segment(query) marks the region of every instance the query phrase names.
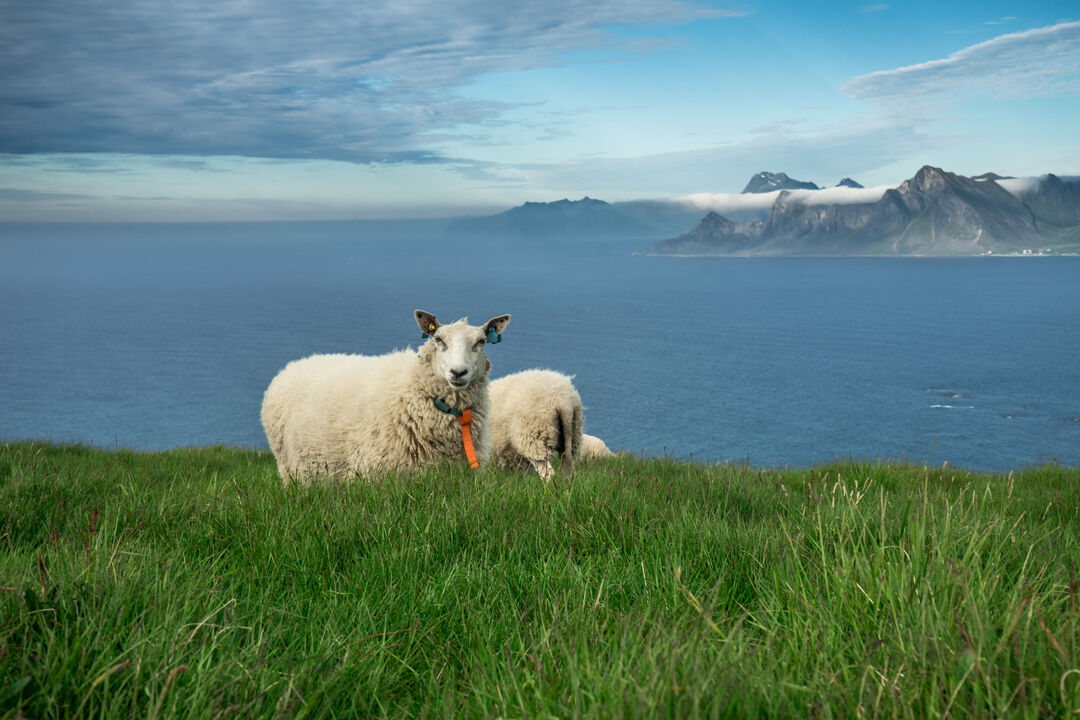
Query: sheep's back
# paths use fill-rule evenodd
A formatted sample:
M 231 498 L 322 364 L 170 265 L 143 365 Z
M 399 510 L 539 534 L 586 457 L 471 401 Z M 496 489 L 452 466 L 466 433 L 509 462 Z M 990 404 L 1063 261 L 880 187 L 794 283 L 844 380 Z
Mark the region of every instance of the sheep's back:
M 555 450 L 559 441 L 556 423 L 556 413 L 562 418 L 564 439 L 574 457 L 579 452 L 581 432 L 581 400 L 568 375 L 548 370 L 526 370 L 494 380 L 490 383 L 491 412 L 492 458 L 498 464 L 508 466 L 520 466 L 522 458 L 538 458 Z
M 357 453 L 369 448 L 384 418 L 401 412 L 395 405 L 416 361 L 416 354 L 409 350 L 386 355 L 372 356 L 338 354 L 316 355 L 289 363 L 272 381 L 265 394 L 262 415 L 268 439 L 283 473 L 297 479 L 318 475 L 341 477 L 353 474 Z
M 602 439 L 592 435 L 585 434 L 582 436 L 581 453 L 581 458 L 601 458 L 614 456 L 614 454 Z

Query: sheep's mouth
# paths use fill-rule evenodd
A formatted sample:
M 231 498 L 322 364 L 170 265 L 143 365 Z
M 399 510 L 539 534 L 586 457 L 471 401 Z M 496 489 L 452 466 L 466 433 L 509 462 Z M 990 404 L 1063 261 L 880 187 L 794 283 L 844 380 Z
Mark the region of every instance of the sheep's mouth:
M 448 380 L 448 383 L 453 387 L 457 389 L 461 389 L 467 387 L 470 381 L 468 380 Z

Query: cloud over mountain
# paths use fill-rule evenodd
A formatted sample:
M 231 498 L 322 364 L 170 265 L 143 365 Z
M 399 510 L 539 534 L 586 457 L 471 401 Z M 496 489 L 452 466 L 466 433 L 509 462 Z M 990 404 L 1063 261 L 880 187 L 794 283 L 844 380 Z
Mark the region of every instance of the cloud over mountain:
M 877 202 L 891 186 L 879 186 L 869 188 L 836 187 L 813 190 L 778 190 L 765 193 L 742 194 L 722 193 L 697 193 L 678 197 L 675 201 L 706 211 L 714 211 L 722 214 L 751 210 L 769 210 L 774 206 L 782 191 L 786 202 L 793 204 L 818 205 L 842 205 Z

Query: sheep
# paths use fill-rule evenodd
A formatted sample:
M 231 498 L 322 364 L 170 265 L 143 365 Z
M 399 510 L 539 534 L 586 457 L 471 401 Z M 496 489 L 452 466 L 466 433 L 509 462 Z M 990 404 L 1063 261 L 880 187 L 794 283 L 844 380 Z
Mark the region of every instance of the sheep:
M 581 458 L 584 459 L 610 457 L 614 455 L 601 438 L 587 434 L 583 434 L 581 446 Z
M 491 402 L 492 461 L 496 466 L 527 471 L 531 464 L 545 481 L 555 474 L 551 458 L 553 453 L 560 455 L 563 474 L 573 475 L 573 464 L 581 455 L 583 416 L 581 400 L 568 375 L 548 370 L 526 370 L 493 380 L 490 385 Z
M 315 355 L 289 363 L 270 383 L 264 395 L 260 418 L 284 484 L 295 481 L 306 484 L 320 478 L 340 480 L 381 472 L 414 472 L 437 461 L 467 458 L 463 440 L 465 426 L 455 417 L 467 409 L 472 418 L 469 427 L 478 463 L 486 462 L 492 450 L 488 419 L 490 405 L 488 377 L 491 365 L 485 350 L 486 341 L 497 342 L 510 321 L 510 314 L 496 316 L 480 327 L 469 325 L 466 317 L 444 326 L 430 313 L 418 309 L 413 314 L 427 340 L 417 352 L 410 349 L 377 356 L 339 354 Z

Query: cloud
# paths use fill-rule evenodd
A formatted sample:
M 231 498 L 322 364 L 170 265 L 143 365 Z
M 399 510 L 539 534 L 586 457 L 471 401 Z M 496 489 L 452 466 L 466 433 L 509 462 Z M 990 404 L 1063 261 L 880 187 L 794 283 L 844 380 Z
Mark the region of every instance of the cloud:
M 894 186 L 885 185 L 871 188 L 859 188 L 837 187 L 814 190 L 791 190 L 762 193 L 731 194 L 727 193 L 697 193 L 676 198 L 675 201 L 703 210 L 712 210 L 720 213 L 753 210 L 759 211 L 771 209 L 781 193 L 785 193 L 784 202 L 788 204 L 813 205 L 851 204 L 872 203 L 880 200 L 886 191 Z
M 1023 195 L 1037 188 L 1040 181 L 1039 177 L 1023 177 L 1019 178 L 1009 178 L 998 180 L 997 184 L 1014 195 L 1019 196 Z
M 745 142 L 702 148 L 696 150 L 629 157 L 589 157 L 567 162 L 542 165 L 474 165 L 466 171 L 472 177 L 505 187 L 518 183 L 559 193 L 574 192 L 592 193 L 606 198 L 655 196 L 679 196 L 710 190 L 730 189 L 737 192 L 753 174 L 767 169 L 782 170 L 793 177 L 829 186 L 846 176 L 861 180 L 863 176 L 912 157 L 932 158 L 937 150 L 957 143 L 957 137 L 945 135 L 927 135 L 906 124 L 831 128 L 803 128 L 801 132 L 785 126 L 771 129 Z M 914 174 L 920 165 L 916 164 L 902 172 Z
M 0 188 L 0 203 L 31 203 L 35 202 L 50 203 L 69 201 L 78 201 L 95 199 L 92 195 L 64 193 L 46 192 L 17 188 Z
M 890 7 L 888 4 L 868 4 L 860 7 L 860 11 L 864 13 L 873 13 L 880 12 L 886 10 Z
M 854 78 L 842 86 L 843 91 L 853 98 L 888 103 L 907 103 L 944 95 L 983 93 L 996 97 L 1039 95 L 1051 93 L 1080 93 L 1080 22 L 1064 22 L 1057 25 L 1004 35 L 963 49 L 944 58 L 891 70 L 880 71 Z
M 432 135 L 460 125 L 492 123 L 508 108 L 504 104 L 465 99 L 457 90 L 479 74 L 551 66 L 578 49 L 602 47 L 633 53 L 637 40 L 619 40 L 612 26 L 667 24 L 741 14 L 685 0 L 555 0 L 509 8 L 483 0 L 400 0 L 390 3 L 321 0 L 251 4 L 245 0 L 185 3 L 161 3 L 115 0 L 81 4 L 76 11 L 59 0 L 6 3 L 0 37 L 0 153 L 121 153 L 195 156 L 228 155 L 297 159 L 333 159 L 361 163 L 444 162 L 434 150 Z

